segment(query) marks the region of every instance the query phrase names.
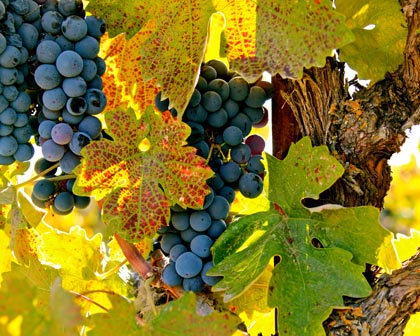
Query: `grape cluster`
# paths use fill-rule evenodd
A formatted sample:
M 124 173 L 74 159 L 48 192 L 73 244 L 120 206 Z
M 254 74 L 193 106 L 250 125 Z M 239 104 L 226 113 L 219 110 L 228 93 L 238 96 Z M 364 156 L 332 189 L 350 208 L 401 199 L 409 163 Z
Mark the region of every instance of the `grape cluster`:
M 41 146 L 42 155 L 45 160 L 51 163 L 58 163 L 62 174 L 71 174 L 73 170 L 81 161 L 80 150 L 91 141 L 102 138 L 102 125 L 97 115 L 105 109 L 106 97 L 102 91 L 103 85 L 101 77 L 106 69 L 104 60 L 98 56 L 101 36 L 105 33 L 106 27 L 104 20 L 95 16 L 85 16 L 82 0 L 37 0 L 43 4 L 39 8 L 39 19 L 32 25 L 34 38 L 30 40 L 31 45 L 27 47 L 31 56 L 30 61 L 31 66 L 28 87 L 34 94 L 36 102 L 36 119 L 34 123 L 36 143 Z M 46 208 L 51 205 L 56 214 L 65 214 L 70 212 L 74 205 L 78 206 L 80 198 L 72 193 L 72 180 L 67 180 L 68 184 L 64 183 L 52 184 L 44 179 L 35 184 L 32 195 L 33 202 Z M 82 207 L 88 202 L 83 197 Z M 24 36 L 29 40 L 29 30 Z M 21 0 L 21 2 L 34 2 L 31 0 Z
M 210 167 L 214 170 L 215 176 L 208 181 L 211 193 L 207 196 L 202 210 L 184 209 L 178 206 L 172 207 L 170 226 L 160 229 L 160 248 L 169 258 L 169 262 L 162 272 L 162 280 L 169 286 L 182 285 L 184 290 L 198 292 L 203 291 L 207 285 L 212 287 L 219 281 L 220 277 L 206 275 L 207 271 L 213 266 L 211 248 L 217 238 L 225 231 L 230 208 L 238 190 L 244 197 L 255 198 L 263 192 L 264 167 L 261 156 L 265 146 L 265 140 L 257 134 L 250 135 L 252 127 L 261 127 L 267 124 L 268 118 L 267 110 L 263 105 L 271 97 L 272 91 L 271 84 L 261 80 L 251 84 L 238 74 L 229 72 L 226 65 L 217 59 L 202 65 L 198 81 L 182 120 L 190 126 L 192 132 L 186 142 L 197 149 L 197 154 L 207 159 Z M 161 101 L 161 94 L 158 94 L 155 100 L 157 108 L 162 111 L 168 110 L 169 100 Z M 172 114 L 176 115 L 176 111 L 172 110 Z
M 33 40 L 37 38 L 38 32 L 35 26 L 40 14 L 39 6 L 35 1 L 0 1 L 0 8 L 0 165 L 9 165 L 16 161 L 24 162 L 30 160 L 34 154 L 34 149 L 30 141 L 33 134 L 29 116 L 32 104 L 31 97 L 27 92 L 27 79 L 30 70 L 28 62 L 33 44 Z

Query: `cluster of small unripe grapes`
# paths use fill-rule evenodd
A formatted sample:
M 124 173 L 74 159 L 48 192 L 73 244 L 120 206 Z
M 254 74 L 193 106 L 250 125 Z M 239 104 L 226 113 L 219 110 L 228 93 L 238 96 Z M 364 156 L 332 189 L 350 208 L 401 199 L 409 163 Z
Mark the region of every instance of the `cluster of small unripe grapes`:
M 34 150 L 29 141 L 34 134 L 36 142 L 41 148 L 43 159 L 52 164 L 59 163 L 60 174 L 71 174 L 73 170 L 80 162 L 81 149 L 91 141 L 102 137 L 102 124 L 96 116 L 106 108 L 106 98 L 102 90 L 102 76 L 106 69 L 105 61 L 98 56 L 100 40 L 106 29 L 105 21 L 95 16 L 85 16 L 82 0 L 0 0 L 0 92 L 0 164 L 12 164 L 15 160 L 26 161 L 32 158 Z M 36 183 L 32 196 L 34 203 L 47 207 L 51 205 L 57 214 L 67 214 L 74 204 L 79 204 L 80 199 L 72 194 L 71 179 L 68 186 L 64 183 L 52 183 L 44 179 Z M 71 197 L 61 195 L 67 192 Z M 50 175 L 47 179 L 56 179 Z M 46 189 L 40 192 L 41 187 Z
M 238 191 L 247 198 L 254 198 L 260 195 L 263 189 L 264 168 L 262 154 L 265 144 L 264 138 L 256 134 L 250 135 L 252 127 L 262 127 L 267 123 L 268 117 L 264 104 L 272 95 L 271 83 L 261 81 L 251 84 L 238 74 L 229 72 L 227 66 L 219 60 L 213 60 L 202 65 L 199 78 L 188 106 L 183 116 L 183 121 L 191 127 L 191 134 L 187 140 L 189 145 L 197 148 L 197 154 L 207 159 L 210 167 L 214 170 L 215 176 L 208 181 L 211 192 L 206 198 L 202 210 L 184 209 L 178 206 L 171 208 L 171 225 L 160 229 L 160 248 L 169 258 L 169 262 L 162 272 L 162 279 L 168 286 L 182 286 L 185 291 L 201 292 L 208 286 L 214 286 L 221 277 L 207 276 L 207 271 L 213 266 L 211 248 L 218 237 L 225 231 L 231 205 Z M 161 101 L 159 93 L 155 100 L 159 111 L 168 110 L 169 100 Z M 172 114 L 176 115 L 176 110 L 171 110 Z

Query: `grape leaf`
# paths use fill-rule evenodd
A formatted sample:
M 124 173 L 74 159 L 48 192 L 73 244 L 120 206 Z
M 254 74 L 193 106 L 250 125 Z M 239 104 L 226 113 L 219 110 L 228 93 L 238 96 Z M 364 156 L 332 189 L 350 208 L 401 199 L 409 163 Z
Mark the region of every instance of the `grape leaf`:
M 212 290 L 225 291 L 223 300 L 228 301 L 239 296 L 256 281 L 274 255 L 282 259 L 275 267 L 271 277 L 268 295 L 268 305 L 278 308 L 278 319 L 283 333 L 302 335 L 318 335 L 322 333 L 322 322 L 328 315 L 332 308 L 343 305 L 342 296 L 364 297 L 370 293 L 370 287 L 362 274 L 366 263 L 376 264 L 383 244 L 387 244 L 392 235 L 379 224 L 379 211 L 372 207 L 346 208 L 332 205 L 311 209 L 306 208 L 301 204 L 302 199 L 310 197 L 316 199 L 322 191 L 330 187 L 344 171 L 336 159 L 329 155 L 326 146 L 311 148 L 310 139 L 306 137 L 290 147 L 288 156 L 282 162 L 267 154 L 269 173 L 269 199 L 273 206 L 267 211 L 262 211 L 242 218 L 230 224 L 225 232 L 216 242 L 213 248 L 215 266 L 207 273 L 225 276 Z M 258 236 L 249 243 L 248 239 L 250 232 L 257 232 Z M 389 261 L 393 264 L 396 259 L 395 254 L 389 253 L 394 260 Z M 228 245 L 228 251 L 223 250 Z
M 93 195 L 100 198 L 106 196 L 103 208 L 103 220 L 110 234 L 117 232 L 125 239 L 134 241 L 153 236 L 159 227 L 168 223 L 170 214 L 169 206 L 177 203 L 183 207 L 200 208 L 209 189 L 205 181 L 213 174 L 203 158 L 196 155 L 196 148 L 185 146 L 189 130 L 187 126 L 171 117 L 170 113 L 156 114 L 150 106 L 138 120 L 132 109 L 125 110 L 119 109 L 108 112 L 105 117 L 109 132 L 115 141 L 104 139 L 92 142 L 82 149 L 83 160 L 74 173 L 78 176 L 75 185 L 75 192 L 82 195 Z
M 94 314 L 88 318 L 88 324 L 92 329 L 88 331 L 87 335 L 90 336 L 116 335 L 133 336 L 142 336 L 143 334 L 138 326 L 137 326 L 135 318 L 135 308 L 133 302 L 119 296 L 110 296 L 110 300 L 112 305 L 108 312 L 104 313 L 103 312 Z
M 299 1 L 289 0 L 280 2 L 275 0 L 264 0 L 256 2 L 251 0 L 223 0 L 217 2 L 217 9 L 223 12 L 226 17 L 226 27 L 225 31 L 226 41 L 225 52 L 230 62 L 231 68 L 239 72 L 250 80 L 256 80 L 265 70 L 273 74 L 279 73 L 282 77 L 300 78 L 304 67 L 324 66 L 326 57 L 331 55 L 333 49 L 338 48 L 353 41 L 353 35 L 344 23 L 344 17 L 332 8 L 331 1 L 327 0 L 307 1 Z
M 214 11 L 211 1 L 195 0 L 175 0 L 169 1 L 161 0 L 154 3 L 156 7 L 153 18 L 156 23 L 155 29 L 148 40 L 141 47 L 141 62 L 145 79 L 157 78 L 162 90 L 162 99 L 169 97 L 170 103 L 177 111 L 180 119 L 192 94 L 198 76 L 201 63 L 204 57 L 208 25 L 210 17 Z
M 101 51 L 100 56 L 106 60 L 107 70 L 102 78 L 104 85 L 103 91 L 107 97 L 107 102 L 106 111 L 114 109 L 123 105 L 130 107 L 137 111 L 143 111 L 148 105 L 152 105 L 158 90 L 155 79 L 143 82 L 142 68 L 139 62 L 139 48 L 152 31 L 146 26 L 139 32 L 134 35 L 131 39 L 127 40 L 126 34 L 120 34 L 113 38 L 108 38 L 104 36 L 101 41 Z
M 115 1 L 109 0 L 90 0 L 85 10 L 93 14 L 102 17 L 106 22 L 108 31 L 111 37 L 118 35 L 120 33 L 127 33 L 130 38 L 141 29 L 150 16 L 150 12 L 154 9 L 152 1 L 136 0 L 138 1 L 126 0 Z
M 0 317 L 6 317 L 10 327 L 13 323 L 13 320 L 17 318 L 22 320 L 19 334 L 39 336 L 48 335 L 73 335 L 78 334 L 77 327 L 82 321 L 82 317 L 77 306 L 74 302 L 74 296 L 62 289 L 60 283 L 57 273 L 53 268 L 41 265 L 36 258 L 32 258 L 28 267 L 13 263 L 10 272 L 4 274 L 2 286 L 0 289 Z
M 127 289 L 118 274 L 114 273 L 104 278 L 102 275 L 102 269 L 106 266 L 105 262 L 111 262 L 103 252 L 102 239 L 101 234 L 96 234 L 91 238 L 87 238 L 85 230 L 76 226 L 71 228 L 69 233 L 62 232 L 52 229 L 43 233 L 39 245 L 39 250 L 42 256 L 42 262 L 59 268 L 58 272 L 62 279 L 63 289 L 70 290 L 82 294 L 88 295 L 90 299 L 106 307 L 110 306 L 109 296 L 106 292 L 112 292 L 121 295 L 127 295 Z M 83 313 L 93 313 L 103 310 L 97 306 L 93 305 L 91 301 L 81 300 L 80 305 Z
M 231 336 L 241 321 L 236 316 L 228 312 L 217 312 L 215 311 L 210 314 L 205 316 L 201 316 L 197 314 L 197 300 L 195 294 L 190 292 L 185 294 L 180 299 L 170 302 L 162 309 L 157 317 L 145 329 L 145 335 L 158 336 L 165 336 L 169 335 L 180 336 L 194 336 L 198 335 L 215 336 Z
M 357 72 L 360 79 L 370 79 L 372 83 L 384 78 L 385 73 L 396 70 L 403 60 L 403 53 L 405 45 L 407 33 L 404 16 L 401 11 L 401 7 L 399 2 L 375 0 L 358 0 L 356 1 L 336 1 L 336 7 L 338 11 L 346 15 L 347 19 L 346 23 L 351 28 L 355 38 L 354 42 L 340 48 L 340 59 L 348 63 Z M 370 24 L 375 26 L 368 27 Z

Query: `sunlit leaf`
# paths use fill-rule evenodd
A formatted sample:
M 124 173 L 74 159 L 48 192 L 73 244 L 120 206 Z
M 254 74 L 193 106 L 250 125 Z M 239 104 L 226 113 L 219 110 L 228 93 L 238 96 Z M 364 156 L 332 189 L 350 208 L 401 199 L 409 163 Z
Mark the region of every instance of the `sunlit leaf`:
M 142 68 L 140 64 L 140 58 L 139 51 L 141 46 L 149 36 L 152 30 L 147 26 L 134 35 L 131 39 L 127 40 L 126 34 L 120 34 L 113 38 L 102 38 L 101 51 L 100 55 L 105 59 L 107 66 L 107 70 L 102 78 L 104 83 L 103 91 L 107 97 L 107 104 L 105 112 L 121 106 L 131 107 L 136 111 L 143 110 L 149 105 L 154 104 L 154 99 L 158 91 L 155 79 L 145 82 L 143 79 Z
M 273 74 L 279 73 L 282 77 L 298 78 L 302 75 L 304 67 L 324 66 L 326 57 L 331 55 L 333 49 L 338 48 L 352 41 L 354 37 L 344 23 L 344 17 L 332 8 L 331 1 L 327 0 L 318 1 L 292 0 L 283 1 L 269 0 L 264 0 L 256 2 L 251 0 L 224 0 L 216 2 L 216 8 L 226 15 L 226 27 L 225 31 L 226 41 L 225 51 L 232 68 L 251 80 L 256 80 L 265 70 Z
M 370 294 L 370 287 L 362 273 L 365 268 L 365 263 L 377 264 L 382 246 L 389 243 L 391 234 L 379 224 L 379 211 L 372 207 L 345 208 L 337 205 L 330 205 L 309 209 L 302 206 L 302 200 L 309 197 L 317 199 L 322 191 L 331 186 L 344 170 L 335 158 L 329 155 L 327 147 L 323 146 L 312 148 L 308 137 L 291 146 L 287 157 L 282 162 L 267 154 L 269 173 L 269 198 L 272 203 L 271 209 L 246 216 L 229 225 L 227 230 L 217 241 L 213 247 L 215 266 L 208 273 L 225 277 L 212 288 L 224 292 L 224 300 L 229 301 L 239 296 L 256 283 L 257 279 L 274 256 L 279 256 L 281 260 L 275 267 L 270 282 L 268 293 L 269 306 L 278 308 L 278 321 L 283 333 L 302 335 L 318 335 L 322 333 L 322 322 L 328 315 L 333 307 L 343 305 L 342 296 L 362 297 Z M 390 263 L 395 263 L 396 257 L 393 248 L 388 254 L 391 258 Z M 249 240 L 250 233 L 254 235 L 255 239 Z
M 344 1 L 340 0 L 335 2 L 337 10 L 347 16 L 346 24 L 351 28 L 355 38 L 354 42 L 340 48 L 340 59 L 348 63 L 357 72 L 360 79 L 370 79 L 372 83 L 384 78 L 385 73 L 396 70 L 403 60 L 403 53 L 405 45 L 407 33 L 407 29 L 404 27 L 406 23 L 399 3 L 392 1 L 370 0 Z
M 77 171 L 77 178 L 75 189 L 77 193 L 99 197 L 106 197 L 103 207 L 103 219 L 110 234 L 117 232 L 126 239 L 137 241 L 153 236 L 159 227 L 168 223 L 170 212 L 169 206 L 176 203 L 184 207 L 198 208 L 202 206 L 206 195 L 209 191 L 206 181 L 213 174 L 207 166 L 204 159 L 196 155 L 194 148 L 186 146 L 185 140 L 189 133 L 187 126 L 172 118 L 169 113 L 157 114 L 149 107 L 139 120 L 132 110 L 115 110 L 107 113 L 106 122 L 110 133 L 114 141 L 104 139 L 90 143 L 83 151 L 84 158 Z M 146 142 L 150 144 L 146 149 L 138 146 Z

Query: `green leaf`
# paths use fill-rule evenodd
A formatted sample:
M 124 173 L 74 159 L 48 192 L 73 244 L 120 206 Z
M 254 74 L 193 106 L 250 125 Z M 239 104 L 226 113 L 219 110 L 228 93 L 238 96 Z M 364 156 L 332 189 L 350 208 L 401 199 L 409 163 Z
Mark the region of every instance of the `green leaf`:
M 151 323 L 146 330 L 145 335 L 156 336 L 165 336 L 169 335 L 178 336 L 194 336 L 198 335 L 215 336 L 231 336 L 241 322 L 236 316 L 228 312 L 219 312 L 215 311 L 208 315 L 204 316 L 198 315 L 197 310 L 197 300 L 195 294 L 190 292 L 185 294 L 180 299 L 170 302 L 161 310 L 159 314 Z
M 226 41 L 225 52 L 230 62 L 231 68 L 239 72 L 250 80 L 255 80 L 265 71 L 275 74 L 279 74 L 283 77 L 298 78 L 302 76 L 304 66 L 308 68 L 314 66 L 320 67 L 324 66 L 326 57 L 331 55 L 333 49 L 342 47 L 353 40 L 353 35 L 344 23 L 344 17 L 332 8 L 331 1 L 327 0 L 310 1 L 302 0 L 297 1 L 293 0 L 280 1 L 276 0 L 263 0 L 258 2 L 251 0 L 223 0 L 217 2 L 216 8 L 226 15 L 226 26 L 225 33 Z
M 103 139 L 92 142 L 82 150 L 82 163 L 75 171 L 77 178 L 75 185 L 75 192 L 82 195 L 93 195 L 99 198 L 106 197 L 103 207 L 103 219 L 110 235 L 117 232 L 125 239 L 132 241 L 140 241 L 144 238 L 153 236 L 159 227 L 169 222 L 170 206 L 176 203 L 183 207 L 198 208 L 202 207 L 205 197 L 209 191 L 206 181 L 213 174 L 203 158 L 197 156 L 195 148 L 187 146 L 185 141 L 189 134 L 189 130 L 186 124 L 181 123 L 172 117 L 169 112 L 157 115 L 150 106 L 138 120 L 133 110 L 116 109 L 107 113 L 105 118 L 108 130 L 114 141 Z
M 357 72 L 360 79 L 370 79 L 372 83 L 384 78 L 385 73 L 396 70 L 403 60 L 403 53 L 405 45 L 407 33 L 406 24 L 399 2 L 395 1 L 369 0 L 342 1 L 336 1 L 336 9 L 347 17 L 347 25 L 351 28 L 355 38 L 354 42 L 340 48 L 340 59 L 346 62 Z
M 304 207 L 301 202 L 306 197 L 318 198 L 321 192 L 332 185 L 344 170 L 335 158 L 329 155 L 327 146 L 312 147 L 307 137 L 290 147 L 288 156 L 282 161 L 267 155 L 269 173 L 269 199 L 272 203 L 271 209 L 244 217 L 230 224 L 227 230 L 216 242 L 213 248 L 215 266 L 208 273 L 225 277 L 212 288 L 217 291 L 225 290 L 224 300 L 228 301 L 237 297 L 253 285 L 274 256 L 279 256 L 282 260 L 275 267 L 271 277 L 268 295 L 268 304 L 279 309 L 278 318 L 283 332 L 293 335 L 319 335 L 322 331 L 322 322 L 334 307 L 343 305 L 342 296 L 364 297 L 370 293 L 370 287 L 362 274 L 365 268 L 365 263 L 377 264 L 383 244 L 387 245 L 392 235 L 379 224 L 379 211 L 371 207 L 346 208 L 334 205 L 330 205 L 309 209 Z M 395 254 L 390 253 L 391 263 L 396 261 Z M 229 246 L 228 251 L 223 251 L 224 246 Z
M 136 323 L 135 314 L 135 308 L 133 302 L 122 297 L 113 295 L 109 297 L 113 307 L 106 313 L 103 312 L 95 314 L 89 317 L 88 321 L 89 325 L 93 329 L 88 331 L 87 335 L 90 336 L 116 335 L 133 336 L 142 336 L 144 335 Z
M 19 265 L 13 263 L 10 272 L 3 274 L 3 282 L 0 291 L 0 317 L 12 328 L 13 320 L 18 319 L 22 320 L 18 334 L 38 336 L 51 335 L 61 336 L 78 334 L 77 326 L 81 324 L 83 320 L 78 307 L 74 302 L 74 296 L 62 289 L 60 285 L 60 281 L 57 277 L 57 272 L 53 268 L 41 265 L 36 258 L 32 258 L 28 267 Z

